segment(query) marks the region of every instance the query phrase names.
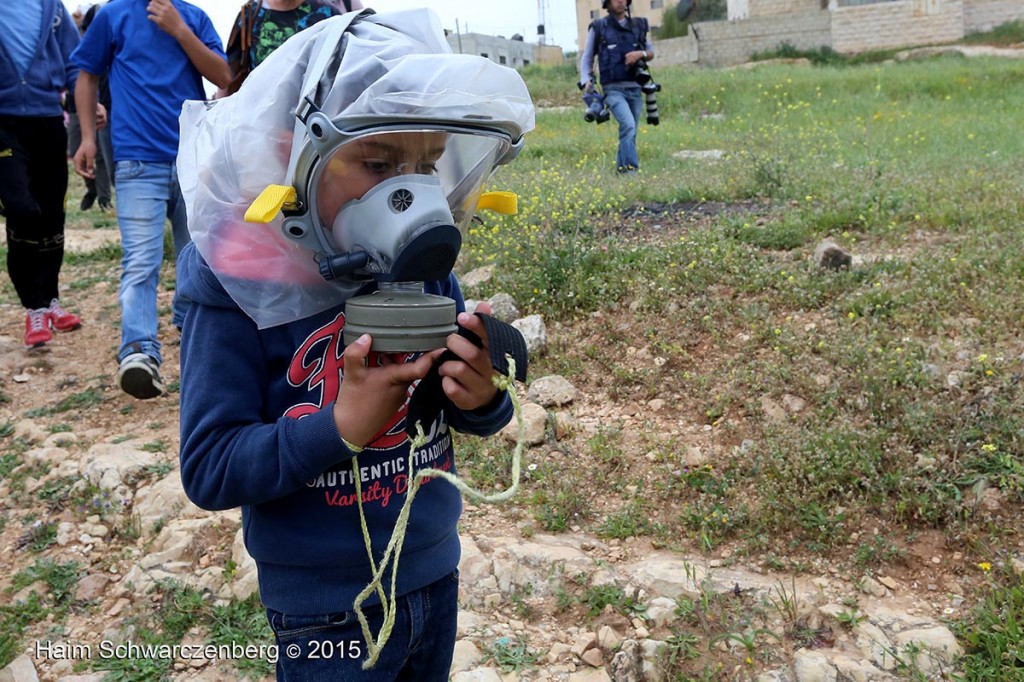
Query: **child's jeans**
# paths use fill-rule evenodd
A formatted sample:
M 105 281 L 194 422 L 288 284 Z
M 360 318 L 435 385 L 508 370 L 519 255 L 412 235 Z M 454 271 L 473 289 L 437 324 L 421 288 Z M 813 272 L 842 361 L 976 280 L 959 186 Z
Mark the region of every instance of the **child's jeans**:
M 417 591 L 399 597 L 394 628 L 375 666 L 366 672 L 361 667 L 368 650 L 355 612 L 309 616 L 292 616 L 268 609 L 267 613 L 278 647 L 277 682 L 384 682 L 397 681 L 420 682 L 443 682 L 448 680 L 456 634 L 457 620 L 458 572 L 454 573 Z M 383 610 L 379 604 L 363 609 L 374 637 L 378 636 L 383 620 Z

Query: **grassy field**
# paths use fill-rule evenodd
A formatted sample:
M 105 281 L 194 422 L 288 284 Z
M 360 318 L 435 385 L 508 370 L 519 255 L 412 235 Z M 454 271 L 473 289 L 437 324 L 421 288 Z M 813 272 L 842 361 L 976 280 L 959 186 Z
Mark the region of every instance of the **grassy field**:
M 940 58 L 927 61 L 819 67 L 768 65 L 748 70 L 659 69 L 661 126 L 640 129 L 641 174 L 628 180 L 614 175 L 615 126 L 584 123 L 570 69 L 528 71 L 528 83 L 541 108 L 523 155 L 495 178 L 495 186 L 521 193 L 522 214 L 478 227 L 470 237 L 465 267 L 495 263 L 500 283 L 526 310 L 563 325 L 563 338 L 531 374 L 556 372 L 621 404 L 663 397 L 685 419 L 708 424 L 731 449 L 711 465 L 681 471 L 643 465 L 645 451 L 657 462 L 678 461 L 680 444 L 655 438 L 627 449 L 613 419 L 587 444 L 593 468 L 540 465 L 531 502 L 537 529 L 558 532 L 572 522 L 606 537 L 648 535 L 671 547 L 699 547 L 799 573 L 839 565 L 846 574 L 869 575 L 898 567 L 918 538 L 936 533 L 977 575 L 982 608 L 955 627 L 968 648 L 967 679 L 1021 679 L 1024 586 L 1008 560 L 1021 552 L 1021 503 L 1024 499 L 1024 404 L 1020 384 L 1024 363 L 1024 250 L 1021 245 L 1024 150 L 1024 60 Z M 825 236 L 861 257 L 850 270 L 828 271 L 813 265 L 810 255 Z M 588 500 L 602 490 L 632 491 L 615 510 L 597 509 Z M 624 358 L 626 346 L 649 347 L 664 363 L 652 368 Z M 683 151 L 721 151 L 718 160 L 676 158 Z M 468 473 L 484 482 L 500 474 L 480 463 Z

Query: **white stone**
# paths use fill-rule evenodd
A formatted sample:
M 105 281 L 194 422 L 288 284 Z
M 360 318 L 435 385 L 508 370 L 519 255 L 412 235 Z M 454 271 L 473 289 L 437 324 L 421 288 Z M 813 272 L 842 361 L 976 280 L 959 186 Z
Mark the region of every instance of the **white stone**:
M 550 375 L 533 380 L 529 388 L 528 399 L 544 407 L 564 406 L 571 403 L 576 399 L 578 391 L 567 379 L 558 375 Z
M 801 649 L 794 654 L 793 667 L 797 682 L 836 682 L 838 676 L 836 668 L 830 664 L 826 656 L 822 653 Z
M 31 660 L 27 655 L 22 655 L 13 661 L 0 671 L 0 682 L 39 682 L 39 677 Z
M 450 675 L 454 675 L 458 673 L 470 670 L 479 662 L 482 656 L 480 649 L 471 640 L 465 639 L 461 639 L 455 643 L 452 662 L 450 670 Z
M 539 315 L 533 315 L 515 320 L 511 324 L 522 333 L 526 342 L 529 357 L 533 358 L 545 351 L 548 343 L 546 327 L 543 318 Z

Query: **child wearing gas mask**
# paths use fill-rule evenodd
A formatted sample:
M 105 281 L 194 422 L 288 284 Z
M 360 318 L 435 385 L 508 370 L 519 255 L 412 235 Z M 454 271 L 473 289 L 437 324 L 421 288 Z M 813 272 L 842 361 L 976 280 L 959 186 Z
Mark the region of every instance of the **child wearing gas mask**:
M 278 680 L 447 680 L 456 631 L 461 498 L 456 488 L 439 480 L 423 485 L 413 501 L 393 587 L 388 581 L 360 607 L 375 635 L 395 600 L 390 637 L 368 671 L 363 668 L 369 651 L 355 612 L 356 597 L 373 579 L 416 471 L 426 466 L 455 473 L 452 430 L 491 436 L 512 418 L 510 399 L 494 387 L 489 331 L 479 316 L 468 315 L 452 266 L 487 179 L 495 167 L 514 158 L 534 120 L 529 94 L 517 73 L 482 58 L 451 54 L 437 19 L 429 10 L 332 18 L 294 36 L 252 73 L 238 93 L 215 103 L 187 103 L 182 115 L 179 171 L 193 242 L 178 258 L 178 282 L 191 304 L 183 327 L 181 347 L 181 478 L 189 498 L 205 509 L 241 507 L 245 542 L 258 567 L 260 594 L 279 645 Z M 410 320 L 436 303 L 482 341 L 481 347 L 454 332 L 454 325 L 412 322 L 389 335 L 390 305 L 408 294 Z M 410 454 L 408 408 L 434 365 L 441 385 L 433 415 L 419 425 L 427 441 Z M 366 301 L 373 333 L 351 333 L 356 301 Z

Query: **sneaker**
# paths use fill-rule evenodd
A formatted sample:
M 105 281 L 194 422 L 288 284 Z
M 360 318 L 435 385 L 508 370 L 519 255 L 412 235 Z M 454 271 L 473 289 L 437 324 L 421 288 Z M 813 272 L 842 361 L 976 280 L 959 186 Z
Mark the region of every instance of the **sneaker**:
M 90 209 L 93 205 L 96 199 L 96 194 L 91 192 L 87 192 L 83 197 L 80 204 L 80 210 L 84 211 Z
M 52 334 L 48 325 L 48 320 L 49 308 L 41 308 L 37 309 L 28 309 L 26 319 L 25 348 L 39 348 L 52 339 Z
M 81 319 L 76 315 L 66 311 L 60 305 L 58 299 L 53 298 L 48 309 L 48 316 L 49 322 L 53 329 L 61 332 L 65 332 L 75 330 L 81 327 Z
M 165 391 L 159 373 L 159 366 L 153 358 L 141 352 L 136 352 L 125 357 L 120 363 L 117 379 L 120 388 L 125 392 L 138 399 L 151 399 L 159 396 Z

